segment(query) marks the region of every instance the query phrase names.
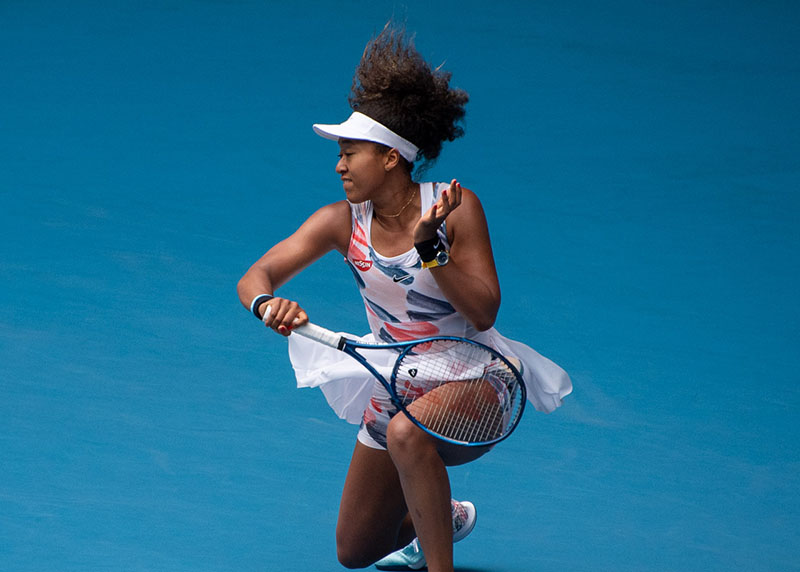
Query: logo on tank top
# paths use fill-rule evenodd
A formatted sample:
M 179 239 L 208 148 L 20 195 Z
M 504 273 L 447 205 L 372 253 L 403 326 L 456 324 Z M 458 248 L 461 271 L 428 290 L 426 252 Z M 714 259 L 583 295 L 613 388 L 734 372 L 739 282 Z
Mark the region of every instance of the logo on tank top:
M 353 259 L 352 264 L 361 271 L 365 272 L 369 270 L 373 264 L 371 260 Z

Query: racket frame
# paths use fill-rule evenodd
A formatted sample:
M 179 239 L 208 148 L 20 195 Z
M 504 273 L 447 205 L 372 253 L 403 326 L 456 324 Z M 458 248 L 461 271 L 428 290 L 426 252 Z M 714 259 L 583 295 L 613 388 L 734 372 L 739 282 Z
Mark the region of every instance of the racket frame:
M 357 341 L 312 323 L 307 323 L 292 329 L 295 333 L 341 351 L 354 358 L 371 373 L 386 389 L 392 402 L 413 423 L 427 433 L 444 442 L 470 447 L 491 446 L 507 438 L 514 430 L 522 417 L 527 399 L 527 389 L 522 376 L 516 366 L 500 353 L 489 346 L 471 339 L 455 336 L 433 336 L 406 341 L 383 343 L 369 343 Z M 448 438 L 430 429 L 419 421 L 410 413 L 397 395 L 396 386 L 396 375 L 403 358 L 417 345 L 437 341 L 451 341 L 467 343 L 479 347 L 504 363 L 518 379 L 521 393 L 519 411 L 512 423 L 499 437 L 490 440 L 475 442 L 464 441 Z M 384 376 L 370 363 L 366 357 L 359 353 L 358 349 L 368 350 L 395 349 L 401 350 L 394 363 L 390 380 L 386 380 Z

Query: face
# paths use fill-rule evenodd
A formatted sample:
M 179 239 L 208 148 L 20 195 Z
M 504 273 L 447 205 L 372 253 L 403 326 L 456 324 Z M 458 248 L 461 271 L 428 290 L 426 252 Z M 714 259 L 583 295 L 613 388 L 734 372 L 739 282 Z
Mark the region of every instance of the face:
M 375 190 L 379 188 L 386 178 L 387 169 L 386 154 L 376 145 L 371 142 L 345 139 L 339 139 L 340 150 L 339 159 L 336 166 L 336 171 L 340 176 L 343 183 L 343 187 L 349 201 L 355 203 L 359 203 L 372 198 Z

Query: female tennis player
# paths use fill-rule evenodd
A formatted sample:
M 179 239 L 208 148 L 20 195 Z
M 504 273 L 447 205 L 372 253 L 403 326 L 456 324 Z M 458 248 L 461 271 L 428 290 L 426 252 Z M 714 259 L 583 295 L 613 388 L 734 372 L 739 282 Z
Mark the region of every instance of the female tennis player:
M 355 73 L 350 100 L 353 114 L 341 124 L 314 124 L 315 133 L 338 142 L 340 153 L 336 167 L 346 198 L 318 209 L 293 234 L 270 249 L 245 274 L 237 286 L 241 303 L 279 334 L 290 336 L 292 329 L 309 321 L 299 302 L 278 296 L 277 289 L 332 249 L 343 255 L 362 295 L 371 332 L 365 339 L 386 342 L 411 340 L 434 335 L 462 336 L 488 345 L 518 364 L 528 388 L 528 398 L 538 411 L 552 412 L 572 389 L 565 371 L 524 344 L 504 338 L 493 327 L 500 304 L 500 291 L 485 215 L 477 196 L 454 179 L 446 183 L 418 182 L 413 177 L 415 163 L 421 160 L 426 167 L 439 156 L 443 143 L 461 136 L 468 94 L 450 86 L 450 74 L 430 67 L 401 30 L 389 25 L 367 46 Z M 472 503 L 453 501 L 446 467 L 475 460 L 491 448 L 445 444 L 416 426 L 392 404 L 384 387 L 350 357 L 296 335 L 289 338 L 290 357 L 300 385 L 321 387 L 329 402 L 341 417 L 361 425 L 342 495 L 336 534 L 338 560 L 349 569 L 377 563 L 378 568 L 417 569 L 427 566 L 431 572 L 453 572 L 453 542 L 469 534 L 476 520 Z

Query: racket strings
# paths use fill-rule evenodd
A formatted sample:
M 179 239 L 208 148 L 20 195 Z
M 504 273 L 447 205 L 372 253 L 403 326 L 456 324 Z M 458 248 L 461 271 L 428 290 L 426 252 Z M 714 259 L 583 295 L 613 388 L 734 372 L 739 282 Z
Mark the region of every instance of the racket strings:
M 399 399 L 408 412 L 419 422 L 431 431 L 450 440 L 471 443 L 492 441 L 501 438 L 515 426 L 522 409 L 521 382 L 513 371 L 505 362 L 482 347 L 471 343 L 451 340 L 439 340 L 404 356 L 395 373 L 395 388 Z

